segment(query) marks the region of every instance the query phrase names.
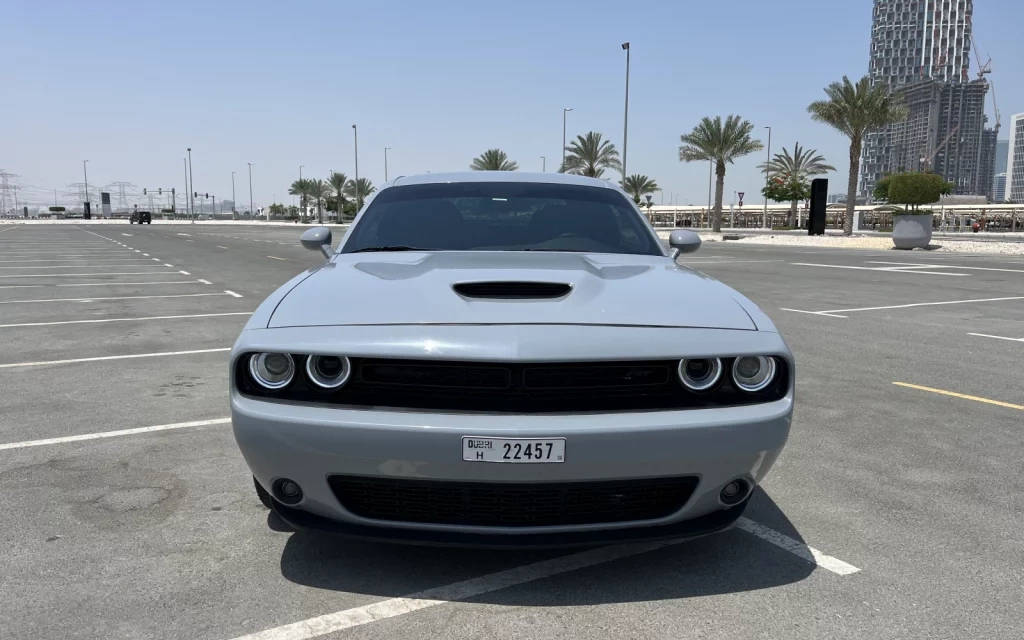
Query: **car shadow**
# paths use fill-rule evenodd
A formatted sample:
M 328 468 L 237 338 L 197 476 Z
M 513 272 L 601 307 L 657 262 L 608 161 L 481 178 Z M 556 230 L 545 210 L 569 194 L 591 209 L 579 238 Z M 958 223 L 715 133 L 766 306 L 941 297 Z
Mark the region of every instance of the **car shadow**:
M 671 544 L 654 550 L 570 571 L 540 580 L 475 596 L 469 601 L 514 606 L 567 606 L 675 599 L 752 591 L 790 584 L 807 578 L 817 567 L 799 557 L 745 531 L 734 528 L 718 534 Z M 296 532 L 288 539 L 282 553 L 281 572 L 288 581 L 311 587 L 390 598 L 399 597 L 545 560 L 581 553 L 582 549 L 530 551 L 489 550 L 399 545 L 355 541 L 334 536 Z M 770 497 L 759 489 L 743 516 L 802 542 L 800 535 Z

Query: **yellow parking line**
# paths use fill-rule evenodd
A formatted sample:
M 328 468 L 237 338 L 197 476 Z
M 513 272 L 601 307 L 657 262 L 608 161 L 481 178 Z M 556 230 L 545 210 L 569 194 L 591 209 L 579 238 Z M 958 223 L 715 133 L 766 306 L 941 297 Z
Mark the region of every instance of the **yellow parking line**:
M 920 390 L 963 399 L 1024 411 L 1024 405 L 1020 405 L 964 394 L 912 384 L 900 382 L 893 382 L 894 385 L 904 387 Z

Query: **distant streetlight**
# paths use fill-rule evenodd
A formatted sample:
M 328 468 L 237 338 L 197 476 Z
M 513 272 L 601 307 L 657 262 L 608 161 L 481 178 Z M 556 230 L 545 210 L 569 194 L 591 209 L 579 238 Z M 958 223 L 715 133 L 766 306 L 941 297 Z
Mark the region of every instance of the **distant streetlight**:
M 565 159 L 566 137 L 566 114 L 574 109 L 571 108 L 563 108 L 563 127 L 562 150 L 562 164 L 559 170 L 560 172 L 564 172 L 565 168 Z
M 249 179 L 250 203 L 250 218 L 255 214 L 254 209 L 253 203 L 252 188 L 252 176 L 251 169 L 254 163 L 247 163 L 248 167 Z M 269 222 L 269 215 L 268 220 Z
M 194 199 L 195 195 L 194 186 L 194 181 L 192 175 L 191 148 L 187 148 L 188 156 L 188 161 L 189 181 L 192 187 L 189 192 L 192 214 L 191 223 L 194 224 L 195 218 L 195 208 Z
M 192 191 L 190 187 L 189 178 L 188 162 L 186 158 L 183 158 L 183 162 L 185 175 L 185 184 L 187 193 L 191 195 Z M 188 219 L 190 212 L 189 200 L 185 200 L 186 208 L 186 219 Z
M 236 212 L 235 205 L 235 200 L 236 196 L 235 189 L 235 171 L 231 171 L 232 187 L 232 206 L 231 210 L 233 214 Z
M 769 228 L 768 215 L 768 197 L 766 193 L 764 200 L 764 228 Z M 770 164 L 771 156 L 771 126 L 763 127 L 768 129 L 767 160 Z M 768 165 L 766 163 L 765 172 L 765 189 L 767 190 L 768 187 L 769 175 Z
M 390 147 L 384 147 L 384 179 L 386 183 L 388 180 L 388 164 L 387 153 Z
M 83 160 L 83 168 L 85 188 L 85 197 L 83 205 L 83 218 L 85 212 L 89 211 L 91 216 L 89 196 L 89 192 L 87 174 L 87 164 L 89 160 Z
M 624 120 L 623 146 L 622 157 L 622 176 L 624 181 L 626 177 L 627 144 L 628 122 L 628 108 L 629 86 L 629 73 L 630 51 L 630 44 L 627 42 L 621 45 L 622 49 L 626 51 L 626 72 L 625 95 Z
M 304 221 L 307 214 L 306 207 L 306 201 L 304 193 L 300 198 L 300 207 L 302 208 L 302 212 L 301 216 Z M 302 170 L 304 167 L 304 165 L 300 165 L 299 168 L 300 182 L 302 179 Z
M 353 123 L 352 127 L 354 136 L 355 183 L 357 202 L 357 213 L 362 205 L 362 190 L 360 187 L 358 169 L 358 134 L 357 125 Z
M 539 156 L 542 160 L 542 172 L 546 172 L 546 157 L 544 156 Z

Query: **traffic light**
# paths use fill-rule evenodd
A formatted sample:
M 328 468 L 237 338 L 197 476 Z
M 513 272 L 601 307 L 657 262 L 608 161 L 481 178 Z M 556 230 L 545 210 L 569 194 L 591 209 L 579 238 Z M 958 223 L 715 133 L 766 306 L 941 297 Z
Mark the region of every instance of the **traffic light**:
M 143 195 L 147 195 L 147 189 L 145 188 L 143 188 Z
M 205 198 L 209 198 L 210 197 L 208 193 L 205 193 L 204 196 Z
M 158 188 L 158 195 L 162 195 L 162 188 Z
M 194 192 L 193 195 L 194 199 L 196 197 L 198 197 L 198 192 Z

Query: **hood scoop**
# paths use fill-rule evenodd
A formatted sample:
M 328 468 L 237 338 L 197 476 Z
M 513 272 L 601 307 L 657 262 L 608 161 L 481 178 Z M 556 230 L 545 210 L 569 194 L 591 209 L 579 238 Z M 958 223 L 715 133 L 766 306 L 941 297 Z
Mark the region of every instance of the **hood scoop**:
M 572 286 L 565 283 L 518 281 L 486 281 L 482 282 L 473 282 L 459 283 L 452 285 L 453 290 L 462 297 L 474 299 L 506 299 L 517 300 L 540 299 L 552 299 L 564 297 L 572 291 Z

